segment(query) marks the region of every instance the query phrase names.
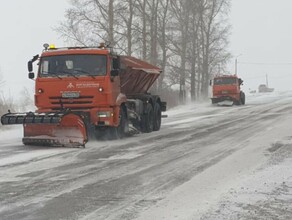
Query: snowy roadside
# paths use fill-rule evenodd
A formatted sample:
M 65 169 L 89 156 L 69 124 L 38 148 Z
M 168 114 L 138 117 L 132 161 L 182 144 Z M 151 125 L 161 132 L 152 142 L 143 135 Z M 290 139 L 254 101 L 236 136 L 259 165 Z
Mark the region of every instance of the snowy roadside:
M 23 134 L 23 126 L 21 125 L 14 125 L 2 126 L 1 124 L 0 131 L 0 135 L 1 143 L 6 142 L 8 142 L 12 140 L 19 140 L 21 141 Z M 0 147 L 4 145 L 2 144 L 1 144 Z
M 90 142 L 83 150 L 61 148 L 29 147 L 21 144 L 22 126 L 17 126 L 10 130 L 0 132 L 0 157 L 2 192 L 12 192 L 16 190 L 24 194 L 12 194 L 8 197 L 3 196 L 5 205 L 17 201 L 15 206 L 2 206 L 2 215 L 8 209 L 7 219 L 13 219 L 8 215 L 20 217 L 25 206 L 29 213 L 27 219 L 40 219 L 39 215 L 46 215 L 51 210 L 56 219 L 65 219 L 60 215 L 72 217 L 75 212 L 82 216 L 86 215 L 86 219 L 135 219 L 138 215 L 138 219 L 172 220 L 221 219 L 271 219 L 291 219 L 291 175 L 288 170 L 291 165 L 292 140 L 291 127 L 292 119 L 291 114 L 292 92 L 280 94 L 258 94 L 250 96 L 245 106 L 222 107 L 213 106 L 208 102 L 181 106 L 168 112 L 170 117 L 165 118 L 160 132 L 140 135 L 120 141 L 100 142 Z M 160 188 L 172 183 L 173 178 L 180 182 L 164 191 Z M 86 211 L 77 213 L 75 202 L 82 205 Z M 62 207 L 62 200 L 72 204 L 56 212 L 57 207 Z M 226 152 L 225 156 L 213 162 L 213 155 L 218 156 L 222 152 Z M 50 181 L 51 190 L 47 191 L 47 180 Z M 200 167 L 210 160 L 209 166 Z M 81 203 L 75 199 L 82 195 Z M 25 192 L 21 190 L 24 183 L 26 184 Z M 191 175 L 183 174 L 186 169 Z M 227 123 L 220 127 L 220 122 Z M 7 184 L 13 182 L 12 187 Z M 35 204 L 42 204 L 41 208 Z
M 290 136 L 289 140 L 274 143 L 272 147 L 268 149 L 271 156 L 266 165 L 262 167 L 259 171 L 250 177 L 244 179 L 239 186 L 230 189 L 227 194 L 223 197 L 217 206 L 209 210 L 207 214 L 203 215 L 200 219 L 211 220 L 216 219 L 220 220 L 231 219 L 244 219 L 248 220 L 253 219 L 281 219 L 286 220 L 292 218 L 292 175 L 291 171 L 292 159 L 292 139 Z
M 157 203 L 156 205 L 141 213 L 139 220 L 156 219 L 165 219 L 169 220 L 176 219 L 180 220 L 215 219 L 292 219 L 292 174 L 291 170 L 292 160 L 292 135 L 291 131 L 292 117 L 287 115 L 283 120 L 275 125 L 268 127 L 255 137 L 247 137 L 246 140 L 238 140 L 238 144 L 242 145 L 242 149 L 236 152 L 216 165 L 211 167 L 177 188 L 173 191 L 164 199 Z

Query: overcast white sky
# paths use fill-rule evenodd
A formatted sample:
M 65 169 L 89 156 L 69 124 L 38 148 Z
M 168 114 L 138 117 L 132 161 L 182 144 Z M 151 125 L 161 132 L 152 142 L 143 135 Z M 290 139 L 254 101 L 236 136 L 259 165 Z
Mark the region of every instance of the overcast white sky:
M 51 0 L 47 1 L 33 0 L 15 0 L 11 1 L 0 1 L 0 7 L 1 11 L 0 16 L 0 25 L 1 29 L 0 40 L 0 67 L 5 85 L 5 94 L 9 94 L 8 92 L 19 95 L 24 85 L 33 92 L 34 82 L 28 78 L 27 63 L 33 56 L 40 53 L 43 48 L 43 43 L 54 43 L 58 46 L 64 46 L 63 40 L 58 37 L 60 36 L 51 29 L 59 23 L 57 22 L 64 20 L 64 12 L 69 5 L 67 0 Z
M 231 21 L 232 26 L 231 47 L 232 52 L 235 57 L 242 54 L 238 59 L 238 74 L 243 78 L 245 92 L 249 89 L 257 89 L 258 85 L 265 82 L 265 75 L 268 74 L 269 86 L 273 87 L 277 90 L 292 90 L 292 8 L 292 0 L 232 0 Z M 229 70 L 234 72 L 235 60 L 234 58 L 229 66 Z
M 244 80 L 244 88 L 246 92 L 250 89 L 257 89 L 258 85 L 265 82 L 265 75 L 268 74 L 269 78 L 269 85 L 277 90 L 291 90 L 292 72 L 292 0 L 232 0 L 233 5 L 231 10 L 230 21 L 233 27 L 232 32 L 230 48 L 231 52 L 236 56 L 242 54 L 238 59 L 238 73 Z M 0 40 L 0 68 L 4 79 L 6 83 L 4 89 L 12 94 L 19 94 L 24 85 L 33 91 L 33 81 L 28 79 L 27 74 L 27 62 L 32 56 L 41 52 L 43 43 L 53 43 L 57 46 L 64 46 L 64 41 L 51 29 L 64 19 L 64 13 L 69 5 L 67 0 L 52 0 L 48 1 L 32 0 L 15 0 L 13 1 L 0 1 L 0 25 L 1 29 Z M 228 71 L 234 72 L 234 64 L 235 60 L 234 58 L 228 66 Z

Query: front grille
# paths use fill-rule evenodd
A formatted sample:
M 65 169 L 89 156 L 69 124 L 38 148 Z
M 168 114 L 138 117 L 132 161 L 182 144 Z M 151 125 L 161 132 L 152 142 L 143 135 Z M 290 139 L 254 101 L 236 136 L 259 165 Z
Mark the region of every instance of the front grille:
M 55 96 L 53 97 L 49 97 L 49 101 L 53 109 L 54 108 L 58 108 L 62 106 L 64 108 L 81 109 L 79 108 L 90 107 L 93 103 L 93 96 L 81 96 L 77 98 L 64 98 L 60 96 Z

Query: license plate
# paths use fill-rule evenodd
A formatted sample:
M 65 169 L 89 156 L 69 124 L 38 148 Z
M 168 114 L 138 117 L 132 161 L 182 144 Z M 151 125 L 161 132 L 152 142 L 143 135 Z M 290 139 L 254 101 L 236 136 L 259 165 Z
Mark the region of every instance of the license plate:
M 227 94 L 229 92 L 227 91 L 222 91 L 222 94 Z
M 62 98 L 78 98 L 80 95 L 80 93 L 78 92 L 63 92 L 62 94 Z

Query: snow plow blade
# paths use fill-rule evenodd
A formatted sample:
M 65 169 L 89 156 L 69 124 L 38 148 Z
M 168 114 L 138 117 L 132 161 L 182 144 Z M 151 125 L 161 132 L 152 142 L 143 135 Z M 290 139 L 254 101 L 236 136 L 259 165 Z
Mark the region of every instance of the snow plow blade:
M 25 113 L 12 113 L 8 112 L 10 113 L 5 114 L 1 117 L 1 121 L 2 125 L 24 124 L 34 124 L 38 123 L 43 124 L 54 124 L 59 123 L 61 119 L 65 114 L 63 113 L 35 113 L 31 112 Z
M 22 140 L 23 144 L 28 145 L 40 145 L 59 146 L 74 147 L 85 146 L 87 139 L 86 127 L 82 119 L 79 115 L 72 113 L 34 113 L 31 112 L 27 113 L 7 113 L 1 117 L 1 123 L 4 125 L 19 124 L 23 124 L 24 132 L 24 136 Z

